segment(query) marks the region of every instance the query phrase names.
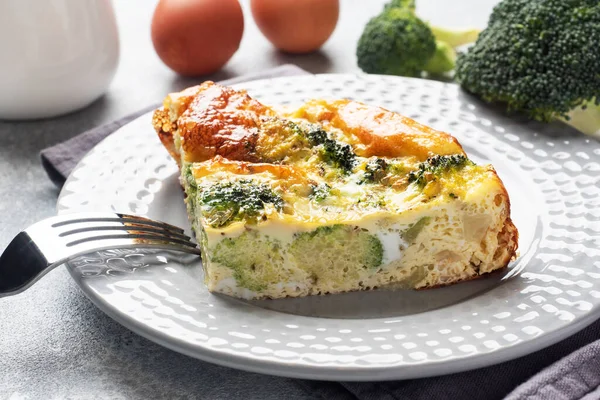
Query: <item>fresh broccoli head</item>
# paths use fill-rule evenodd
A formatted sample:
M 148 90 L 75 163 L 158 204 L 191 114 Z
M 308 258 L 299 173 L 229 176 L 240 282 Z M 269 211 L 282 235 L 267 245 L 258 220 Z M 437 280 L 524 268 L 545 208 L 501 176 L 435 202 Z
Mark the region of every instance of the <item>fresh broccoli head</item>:
M 278 194 L 274 193 L 270 187 L 264 184 L 255 182 L 247 179 L 242 180 L 216 183 L 202 189 L 197 196 L 197 202 L 201 211 L 202 215 L 212 227 L 220 227 L 225 226 L 233 221 L 245 219 L 251 221 L 255 221 L 259 218 L 264 215 L 265 204 L 272 204 L 277 211 L 283 209 L 283 200 Z
M 452 30 L 438 27 L 433 27 L 420 19 L 415 13 L 415 0 L 393 0 L 384 7 L 383 12 L 370 20 L 367 24 L 357 46 L 358 65 L 364 71 L 369 73 L 386 74 L 406 76 L 420 76 L 423 71 L 433 75 L 440 75 L 450 71 L 454 68 L 456 56 L 455 47 L 475 41 L 479 30 L 473 29 Z
M 383 246 L 379 239 L 365 230 L 354 226 L 338 224 L 330 226 L 322 226 L 312 231 L 297 234 L 289 250 L 298 267 L 310 273 L 314 279 L 323 279 L 334 284 L 342 284 L 351 279 L 358 279 L 360 272 L 366 269 L 373 269 L 378 267 L 382 264 L 383 256 Z
M 593 112 L 598 112 L 600 88 L 600 52 L 597 47 L 600 42 L 600 2 L 596 0 L 504 0 L 493 9 L 486 29 L 481 32 L 477 41 L 468 51 L 457 58 L 456 79 L 464 89 L 481 97 L 486 101 L 504 103 L 509 110 L 523 112 L 531 118 L 542 121 L 549 121 L 555 118 L 569 119 L 573 110 L 581 110 L 581 106 L 590 105 Z M 573 117 L 582 117 L 580 112 Z
M 459 170 L 468 165 L 473 165 L 475 164 L 463 155 L 437 155 L 427 159 L 425 162 L 420 163 L 416 171 L 411 171 L 408 176 L 408 183 L 415 183 L 418 187 L 423 188 L 432 180 L 447 172 Z
M 434 55 L 436 49 L 435 38 L 428 25 L 417 17 L 412 11 L 399 8 L 390 7 L 381 14 L 371 19 L 367 24 L 358 42 L 357 51 L 358 66 L 365 72 L 369 73 L 395 75 L 415 77 L 420 75 L 429 59 Z
M 400 8 L 409 10 L 413 12 L 415 12 L 416 8 L 416 4 L 415 0 L 392 0 L 384 6 L 384 10 L 388 10 L 392 8 Z

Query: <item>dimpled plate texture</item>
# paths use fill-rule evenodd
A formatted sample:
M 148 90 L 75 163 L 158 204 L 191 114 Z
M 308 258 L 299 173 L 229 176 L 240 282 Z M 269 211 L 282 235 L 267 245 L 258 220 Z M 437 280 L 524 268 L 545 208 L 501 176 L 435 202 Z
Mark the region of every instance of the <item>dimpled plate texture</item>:
M 600 143 L 557 124 L 545 126 L 505 116 L 463 93 L 456 85 L 424 80 L 362 75 L 319 75 L 307 77 L 280 78 L 235 85 L 269 105 L 297 104 L 312 97 L 349 98 L 386 107 L 456 136 L 475 162 L 492 162 L 506 185 L 511 198 L 513 218 L 520 232 L 520 256 L 507 270 L 476 281 L 428 291 L 379 291 L 297 299 L 248 302 L 209 293 L 203 284 L 201 263 L 197 257 L 146 250 L 108 251 L 82 256 L 67 265 L 72 275 L 91 300 L 113 318 L 138 333 L 176 351 L 219 364 L 258 372 L 302 378 L 334 380 L 378 380 L 415 378 L 467 370 L 515 358 L 551 344 L 585 327 L 600 315 Z M 144 215 L 187 227 L 182 192 L 177 179 L 177 168 L 159 142 L 151 126 L 151 114 L 139 118 L 104 140 L 83 159 L 63 188 L 58 204 L 59 213 L 87 210 L 107 210 Z

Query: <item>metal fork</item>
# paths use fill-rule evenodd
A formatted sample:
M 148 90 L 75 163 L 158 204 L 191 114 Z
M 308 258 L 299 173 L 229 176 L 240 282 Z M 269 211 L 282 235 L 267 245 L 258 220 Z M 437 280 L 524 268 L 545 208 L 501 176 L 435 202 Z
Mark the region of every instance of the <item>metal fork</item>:
M 132 215 L 113 213 L 88 212 L 56 216 L 37 222 L 18 234 L 11 242 L 0 257 L 0 297 L 17 294 L 27 289 L 49 271 L 75 257 L 96 251 L 117 248 L 139 248 L 144 247 L 180 251 L 200 255 L 200 251 L 182 229 L 166 223 Z

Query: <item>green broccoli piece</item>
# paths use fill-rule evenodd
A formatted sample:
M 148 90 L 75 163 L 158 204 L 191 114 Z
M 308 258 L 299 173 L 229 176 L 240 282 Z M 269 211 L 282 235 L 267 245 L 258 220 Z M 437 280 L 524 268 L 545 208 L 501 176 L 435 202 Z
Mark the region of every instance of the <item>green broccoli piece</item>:
M 430 222 L 431 218 L 427 216 L 419 219 L 416 223 L 412 224 L 409 228 L 402 233 L 402 237 L 406 242 L 410 244 L 414 243 L 418 236 L 426 225 Z
M 427 159 L 425 162 L 420 163 L 416 171 L 411 171 L 408 176 L 408 183 L 415 183 L 419 188 L 423 188 L 433 179 L 447 172 L 459 170 L 468 165 L 473 165 L 475 164 L 463 155 L 437 155 Z
M 230 222 L 244 219 L 250 222 L 255 222 L 264 215 L 265 204 L 271 204 L 278 210 L 282 210 L 284 203 L 282 199 L 278 194 L 274 193 L 270 187 L 264 184 L 255 182 L 251 180 L 244 179 L 242 180 L 216 183 L 202 189 L 197 196 L 198 207 L 201 211 L 202 215 L 211 227 L 220 227 L 228 225 Z
M 372 158 L 366 164 L 364 173 L 363 178 L 360 183 L 375 183 L 380 181 L 387 175 L 389 165 L 386 160 L 379 158 Z
M 183 167 L 184 174 L 184 178 L 188 186 L 193 188 L 197 188 L 197 184 L 195 179 L 193 175 L 192 166 L 192 164 L 187 164 L 184 169 Z
M 378 268 L 382 264 L 383 258 L 383 245 L 379 239 L 365 230 L 354 226 L 338 224 L 330 226 L 322 226 L 312 231 L 297 234 L 289 249 L 290 254 L 295 261 L 298 267 L 309 272 L 314 279 L 323 279 L 334 284 L 342 284 L 351 279 L 358 279 L 362 270 Z
M 385 5 L 384 6 L 384 10 L 388 10 L 392 8 L 400 8 L 409 10 L 413 12 L 415 12 L 416 8 L 416 4 L 415 0 L 391 0 L 390 2 Z
M 331 190 L 331 186 L 326 183 L 321 183 L 323 184 L 316 185 L 312 185 L 312 189 L 311 193 L 309 197 L 317 202 L 321 202 L 327 198 L 330 194 Z
M 452 30 L 447 28 L 433 27 L 423 21 L 415 14 L 415 0 L 393 0 L 384 7 L 383 12 L 370 20 L 367 24 L 359 40 L 356 51 L 359 66 L 364 72 L 371 73 L 419 77 L 423 71 L 433 75 L 442 75 L 454 69 L 456 54 L 454 47 L 474 41 L 479 32 L 475 29 Z
M 424 66 L 424 70 L 433 75 L 441 75 L 454 69 L 455 63 L 457 56 L 456 52 L 450 45 L 445 42 L 440 41 L 436 41 L 436 49 L 433 56 L 429 60 Z
M 260 291 L 264 289 L 270 284 L 275 284 L 279 282 L 283 263 L 283 252 L 281 243 L 266 236 L 261 236 L 254 230 L 249 230 L 238 237 L 224 239 L 217 244 L 209 256 L 210 262 L 217 262 L 233 270 L 233 275 L 238 286 L 255 291 Z
M 325 161 L 341 169 L 346 173 L 350 173 L 356 164 L 356 156 L 351 146 L 347 144 L 339 142 L 331 138 L 329 134 L 317 125 L 313 125 L 304 133 L 312 146 L 322 146 L 322 156 Z
M 184 187 L 186 198 L 186 205 L 189 214 L 193 215 L 195 213 L 196 205 L 196 201 L 198 190 L 197 183 L 194 177 L 192 169 L 192 164 L 184 164 L 181 169 L 182 173 L 181 179 L 185 182 Z
M 600 52 L 597 47 L 600 42 L 600 2 L 593 0 L 503 0 L 494 9 L 490 17 L 487 28 L 483 30 L 475 44 L 464 54 L 458 56 L 456 68 L 456 80 L 465 90 L 481 97 L 486 101 L 504 103 L 509 111 L 519 111 L 533 119 L 546 122 L 558 118 L 565 120 L 579 129 L 594 133 L 600 128 L 600 124 L 596 124 L 600 117 L 588 116 L 588 112 L 596 114 L 600 112 L 600 69 Z
M 379 15 L 371 19 L 367 24 L 358 42 L 356 53 L 359 67 L 365 72 L 370 73 L 415 77 L 420 76 L 426 64 L 434 54 L 436 49 L 435 38 L 428 25 L 417 17 L 411 10 L 391 7 Z

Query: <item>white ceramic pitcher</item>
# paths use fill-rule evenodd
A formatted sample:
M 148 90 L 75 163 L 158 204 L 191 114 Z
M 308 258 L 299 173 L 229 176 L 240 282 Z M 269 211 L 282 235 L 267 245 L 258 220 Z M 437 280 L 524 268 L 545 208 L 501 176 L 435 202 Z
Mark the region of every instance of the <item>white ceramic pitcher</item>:
M 98 98 L 105 92 L 113 77 L 117 67 L 119 55 L 118 32 L 111 0 L 0 0 L 0 119 L 32 119 L 56 116 L 85 107 Z

